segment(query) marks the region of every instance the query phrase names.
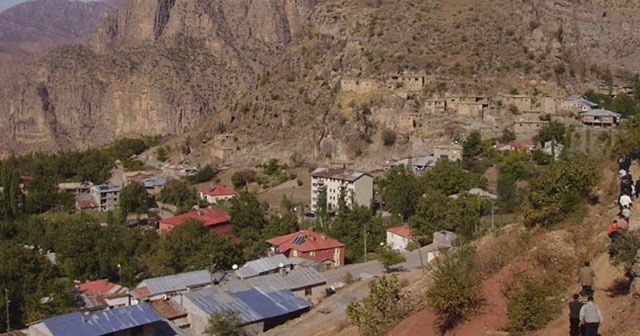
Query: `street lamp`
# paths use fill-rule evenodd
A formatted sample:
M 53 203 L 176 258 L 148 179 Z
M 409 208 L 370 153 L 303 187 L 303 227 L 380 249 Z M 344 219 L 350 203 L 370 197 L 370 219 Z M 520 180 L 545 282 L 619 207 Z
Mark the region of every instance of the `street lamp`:
M 122 283 L 122 278 L 121 274 L 122 270 L 121 264 L 118 263 L 117 265 L 118 269 L 119 281 L 117 282 Z

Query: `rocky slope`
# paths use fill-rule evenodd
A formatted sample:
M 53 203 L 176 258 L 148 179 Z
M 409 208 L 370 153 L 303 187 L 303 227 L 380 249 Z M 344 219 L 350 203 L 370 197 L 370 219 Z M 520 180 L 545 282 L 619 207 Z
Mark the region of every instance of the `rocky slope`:
M 179 134 L 179 143 L 189 143 L 204 160 L 223 150 L 227 159 L 238 162 L 248 157 L 285 157 L 295 151 L 320 158 L 352 159 L 383 149 L 377 136 L 383 128 L 392 128 L 395 113 L 419 111 L 424 98 L 447 93 L 475 93 L 488 95 L 516 88 L 522 93 L 578 93 L 585 81 L 615 77 L 628 78 L 630 73 L 639 72 L 640 12 L 638 5 L 623 1 L 511 0 L 399 1 L 367 0 L 348 1 L 286 0 L 276 1 L 132 0 L 106 18 L 89 44 L 64 47 L 53 51 L 0 94 L 0 123 L 6 135 L 0 143 L 0 151 L 50 150 L 101 145 L 119 136 L 137 134 Z M 413 100 L 401 99 L 392 91 L 367 95 L 349 95 L 340 89 L 340 78 L 371 78 L 383 81 L 399 71 L 426 72 L 429 81 Z M 408 135 L 400 139 L 394 151 L 410 152 L 430 141 L 446 139 L 448 131 L 434 135 Z M 235 135 L 224 141 L 208 141 L 230 131 Z M 551 83 L 544 88 L 527 86 L 533 81 Z M 501 127 L 499 114 L 494 127 Z
M 21 4 L 0 13 L 0 82 L 5 82 L 26 65 L 29 59 L 37 59 L 53 48 L 64 44 L 84 42 L 96 31 L 98 24 L 108 13 L 124 3 L 124 0 L 115 0 L 85 3 L 76 1 L 60 0 L 38 0 Z

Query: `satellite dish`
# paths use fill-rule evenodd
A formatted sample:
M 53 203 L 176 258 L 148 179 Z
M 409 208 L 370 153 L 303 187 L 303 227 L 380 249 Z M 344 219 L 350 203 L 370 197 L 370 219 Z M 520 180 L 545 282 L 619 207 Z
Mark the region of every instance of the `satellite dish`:
M 277 265 L 281 268 L 285 266 L 284 265 L 283 263 L 279 263 L 279 265 Z

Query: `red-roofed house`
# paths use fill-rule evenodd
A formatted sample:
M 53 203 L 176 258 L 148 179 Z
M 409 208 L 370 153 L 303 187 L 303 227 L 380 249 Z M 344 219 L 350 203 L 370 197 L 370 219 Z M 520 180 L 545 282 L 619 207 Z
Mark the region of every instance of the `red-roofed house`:
M 345 248 L 344 244 L 335 239 L 311 230 L 302 230 L 297 232 L 282 236 L 269 239 L 267 242 L 272 245 L 272 250 L 277 253 L 281 253 L 288 257 L 301 257 L 321 261 L 331 261 L 336 266 L 340 266 L 344 264 Z
M 128 288 L 110 282 L 106 280 L 96 280 L 77 285 L 76 288 L 82 299 L 84 309 L 92 311 L 115 308 L 138 303 L 130 298 Z
M 201 190 L 199 194 L 200 199 L 204 200 L 210 204 L 213 204 L 219 202 L 223 202 L 228 200 L 238 195 L 238 191 L 222 186 L 214 186 Z
M 386 235 L 386 243 L 389 248 L 400 251 L 405 251 L 409 242 L 413 241 L 414 237 L 411 228 L 407 226 L 399 226 L 401 227 L 388 228 Z
M 161 220 L 159 226 L 159 233 L 161 234 L 170 231 L 175 227 L 183 224 L 189 220 L 195 220 L 203 222 L 203 225 L 218 234 L 231 234 L 233 230 L 230 221 L 230 215 L 224 211 L 216 209 L 199 209 L 201 210 L 186 213 L 176 216 L 164 219 Z

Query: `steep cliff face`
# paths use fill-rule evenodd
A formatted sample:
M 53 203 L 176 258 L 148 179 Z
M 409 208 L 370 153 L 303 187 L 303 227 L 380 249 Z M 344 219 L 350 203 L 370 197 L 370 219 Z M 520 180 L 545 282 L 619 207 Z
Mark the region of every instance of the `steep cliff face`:
M 8 136 L 1 141 L 4 151 L 86 147 L 105 144 L 120 136 L 143 134 L 178 134 L 195 125 L 203 116 L 215 114 L 237 94 L 252 87 L 259 73 L 277 63 L 281 52 L 313 9 L 314 1 L 260 1 L 133 0 L 109 15 L 89 45 L 75 45 L 62 47 L 50 53 L 15 84 L 2 90 L 0 123 Z
M 585 81 L 601 80 L 607 76 L 640 72 L 640 14 L 637 4 L 626 1 L 512 0 L 414 0 L 393 1 L 365 0 L 131 0 L 107 16 L 89 44 L 63 47 L 50 53 L 12 85 L 4 88 L 0 97 L 0 127 L 8 136 L 0 140 L 0 151 L 86 147 L 103 144 L 125 134 L 192 134 L 212 136 L 219 123 L 249 141 L 232 147 L 244 149 L 234 154 L 239 157 L 262 154 L 262 144 L 308 152 L 311 147 L 319 158 L 336 154 L 351 157 L 366 150 L 376 133 L 393 125 L 394 116 L 401 112 L 418 113 L 423 98 L 448 93 L 475 93 L 489 95 L 514 88 L 533 94 L 528 82 L 549 83 L 546 89 L 535 88 L 536 93 L 552 94 L 557 89 L 562 95 L 579 93 Z M 388 97 L 353 97 L 341 93 L 340 79 L 347 77 L 386 80 L 399 71 L 425 71 L 429 81 L 416 100 L 406 100 L 390 93 Z M 398 142 L 422 146 L 429 139 L 416 137 Z

